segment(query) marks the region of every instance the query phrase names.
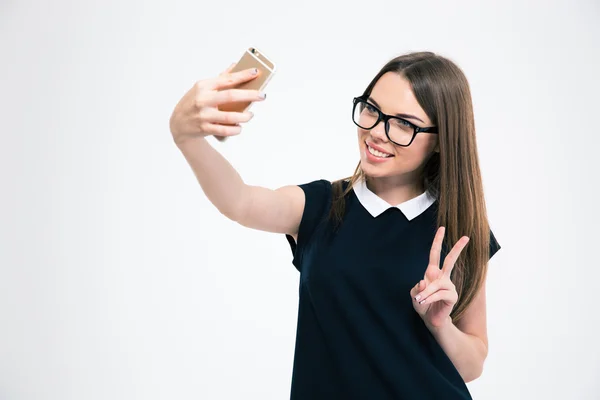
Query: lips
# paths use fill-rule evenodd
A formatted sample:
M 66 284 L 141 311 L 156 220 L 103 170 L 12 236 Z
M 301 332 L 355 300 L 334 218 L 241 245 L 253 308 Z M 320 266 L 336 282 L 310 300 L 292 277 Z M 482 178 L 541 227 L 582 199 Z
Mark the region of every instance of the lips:
M 376 150 L 378 152 L 383 153 L 384 156 L 390 158 L 388 157 L 393 157 L 393 154 L 386 151 L 382 148 L 373 144 L 368 141 L 365 141 L 365 145 L 369 148 Z

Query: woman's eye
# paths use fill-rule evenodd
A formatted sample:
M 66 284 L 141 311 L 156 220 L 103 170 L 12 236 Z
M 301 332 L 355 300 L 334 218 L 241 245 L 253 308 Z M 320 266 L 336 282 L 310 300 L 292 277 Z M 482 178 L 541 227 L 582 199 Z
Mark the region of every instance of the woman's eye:
M 398 119 L 393 119 L 392 122 L 398 126 L 401 127 L 409 127 L 411 126 L 409 122 L 404 120 Z
M 372 106 L 368 104 L 365 107 L 365 108 L 369 113 L 373 113 L 373 114 L 377 113 L 377 110 Z

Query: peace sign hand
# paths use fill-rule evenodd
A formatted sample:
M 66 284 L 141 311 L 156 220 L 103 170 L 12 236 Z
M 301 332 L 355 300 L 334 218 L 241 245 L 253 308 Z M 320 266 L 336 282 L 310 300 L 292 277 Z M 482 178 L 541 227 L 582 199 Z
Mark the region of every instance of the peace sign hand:
M 412 288 L 410 293 L 413 300 L 413 306 L 415 310 L 421 317 L 428 327 L 438 328 L 450 320 L 449 316 L 458 299 L 458 295 L 455 287 L 450 278 L 454 265 L 460 254 L 469 241 L 468 237 L 464 236 L 457 242 L 445 258 L 443 267 L 440 270 L 440 257 L 445 230 L 445 227 L 440 227 L 437 232 L 431 250 L 429 264 L 426 270 L 424 278 Z

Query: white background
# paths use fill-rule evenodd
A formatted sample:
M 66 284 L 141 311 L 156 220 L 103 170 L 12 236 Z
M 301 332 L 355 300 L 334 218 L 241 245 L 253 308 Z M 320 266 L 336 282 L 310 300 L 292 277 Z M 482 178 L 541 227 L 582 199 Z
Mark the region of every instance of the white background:
M 482 377 L 468 385 L 475 399 L 600 399 L 599 291 L 597 166 L 600 17 L 599 1 L 465 1 L 271 2 L 263 0 L 214 2 L 52 1 L 2 0 L 0 8 L 0 398 L 9 400 L 184 399 L 289 399 L 298 301 L 298 278 L 285 237 L 242 228 L 224 217 L 208 202 L 169 134 L 168 119 L 175 104 L 196 80 L 215 76 L 238 58 L 247 46 L 256 46 L 278 64 L 278 72 L 269 85 L 267 101 L 253 106 L 256 116 L 239 137 L 222 144 L 211 139 L 248 182 L 273 188 L 324 178 L 332 180 L 350 175 L 358 161 L 356 130 L 351 121 L 351 103 L 388 59 L 408 51 L 431 50 L 455 60 L 470 80 L 474 100 L 479 149 L 491 225 L 503 248 L 491 261 L 488 285 L 489 354 Z

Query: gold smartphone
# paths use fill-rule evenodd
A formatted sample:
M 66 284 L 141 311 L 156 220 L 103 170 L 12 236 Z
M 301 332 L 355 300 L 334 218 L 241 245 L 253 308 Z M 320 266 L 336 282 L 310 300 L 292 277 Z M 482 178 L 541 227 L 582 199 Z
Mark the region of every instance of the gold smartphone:
M 267 58 L 264 54 L 254 47 L 251 47 L 246 50 L 232 70 L 231 72 L 236 72 L 252 68 L 257 68 L 259 72 L 257 77 L 249 81 L 235 87 L 237 89 L 257 90 L 262 91 L 268 83 L 274 74 L 276 69 L 275 64 Z M 218 106 L 219 110 L 224 111 L 243 112 L 249 109 L 252 103 L 250 102 L 234 102 L 232 103 L 222 104 Z

